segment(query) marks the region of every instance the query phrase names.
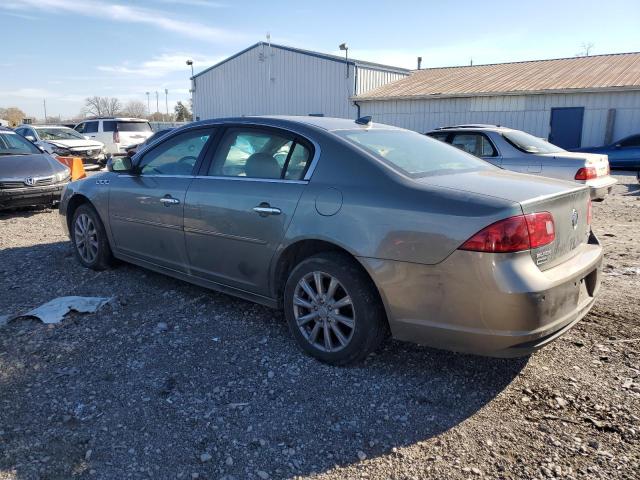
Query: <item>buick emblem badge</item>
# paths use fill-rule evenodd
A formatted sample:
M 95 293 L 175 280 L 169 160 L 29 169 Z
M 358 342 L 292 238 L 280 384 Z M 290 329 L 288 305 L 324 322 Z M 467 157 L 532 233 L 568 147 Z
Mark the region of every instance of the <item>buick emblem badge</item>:
M 578 221 L 579 217 L 577 210 L 575 208 L 572 210 L 571 219 L 571 223 L 573 227 L 573 229 L 576 229 L 578 225 Z
M 28 177 L 24 179 L 24 181 L 25 185 L 30 186 L 34 186 L 36 182 L 34 178 L 32 177 Z

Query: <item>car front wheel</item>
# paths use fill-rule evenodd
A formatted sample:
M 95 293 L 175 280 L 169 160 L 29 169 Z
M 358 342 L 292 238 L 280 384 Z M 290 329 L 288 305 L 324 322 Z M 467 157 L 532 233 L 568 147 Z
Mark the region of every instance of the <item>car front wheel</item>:
M 86 267 L 96 270 L 104 270 L 110 266 L 112 259 L 112 255 L 104 227 L 96 211 L 91 205 L 83 204 L 77 208 L 73 215 L 71 227 L 71 237 L 77 259 Z
M 346 365 L 360 361 L 377 348 L 384 338 L 387 330 L 385 314 L 378 295 L 371 280 L 357 263 L 347 255 L 332 252 L 316 255 L 305 260 L 298 264 L 291 273 L 285 287 L 284 298 L 285 314 L 292 334 L 303 351 L 324 362 L 335 365 Z

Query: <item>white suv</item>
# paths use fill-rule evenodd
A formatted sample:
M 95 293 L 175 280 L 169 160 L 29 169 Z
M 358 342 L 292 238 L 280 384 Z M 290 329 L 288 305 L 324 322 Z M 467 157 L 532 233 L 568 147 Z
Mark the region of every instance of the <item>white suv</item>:
M 153 134 L 150 124 L 147 120 L 134 118 L 122 118 L 110 117 L 85 120 L 73 128 L 87 138 L 91 138 L 104 143 L 107 155 L 112 156 L 126 155 L 126 147 L 139 144 L 143 142 Z

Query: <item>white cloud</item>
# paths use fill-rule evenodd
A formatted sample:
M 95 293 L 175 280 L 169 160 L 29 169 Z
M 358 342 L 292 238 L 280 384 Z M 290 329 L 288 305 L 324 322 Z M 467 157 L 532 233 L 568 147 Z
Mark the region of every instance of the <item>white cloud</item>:
M 220 3 L 207 0 L 160 0 L 161 3 L 177 5 L 182 5 L 198 7 L 219 8 L 225 7 L 227 5 Z
M 189 68 L 186 64 L 186 59 L 193 59 L 194 65 L 206 68 L 222 60 L 225 57 L 208 57 L 204 56 L 177 52 L 179 53 L 166 53 L 156 56 L 149 60 L 139 63 L 128 61 L 119 65 L 103 65 L 96 67 L 99 71 L 123 75 L 141 76 L 148 77 L 161 77 L 171 73 L 183 71 L 186 79 L 190 74 Z
M 27 11 L 31 13 L 35 11 L 43 11 L 60 14 L 69 13 L 85 16 L 111 20 L 121 22 L 145 24 L 163 30 L 209 42 L 229 42 L 245 40 L 245 36 L 229 30 L 212 27 L 201 23 L 171 18 L 175 14 L 154 9 L 144 8 L 114 3 L 101 3 L 91 0 L 87 0 L 80 2 L 73 0 L 22 0 L 18 2 L 13 0 L 5 0 L 0 4 L 0 8 L 11 12 L 22 11 Z

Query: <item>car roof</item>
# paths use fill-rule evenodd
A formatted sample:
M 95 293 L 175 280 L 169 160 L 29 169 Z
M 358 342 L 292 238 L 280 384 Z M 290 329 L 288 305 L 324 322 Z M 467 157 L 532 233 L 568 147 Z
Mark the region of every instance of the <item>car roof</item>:
M 93 118 L 88 118 L 84 119 L 77 123 L 81 123 L 91 121 L 106 120 L 110 120 L 130 122 L 148 122 L 148 120 L 140 118 L 126 117 L 97 117 Z
M 30 125 L 24 124 L 24 125 L 20 125 L 20 127 L 30 127 L 38 129 L 39 128 L 63 128 L 68 129 L 70 128 L 63 125 L 40 125 L 28 124 Z
M 441 127 L 434 129 L 427 133 L 444 132 L 457 130 L 468 131 L 492 131 L 499 132 L 512 131 L 513 129 L 499 125 L 481 124 L 464 124 L 460 125 Z
M 331 117 L 311 116 L 296 116 L 274 115 L 272 116 L 250 116 L 223 118 L 203 120 L 196 122 L 190 125 L 206 125 L 216 123 L 251 123 L 252 120 L 258 123 L 267 123 L 272 126 L 291 127 L 298 125 L 304 125 L 318 128 L 329 131 L 361 129 L 366 130 L 370 129 L 403 130 L 400 128 L 380 123 L 376 123 L 374 119 L 368 124 L 358 124 L 355 119 L 348 119 Z

